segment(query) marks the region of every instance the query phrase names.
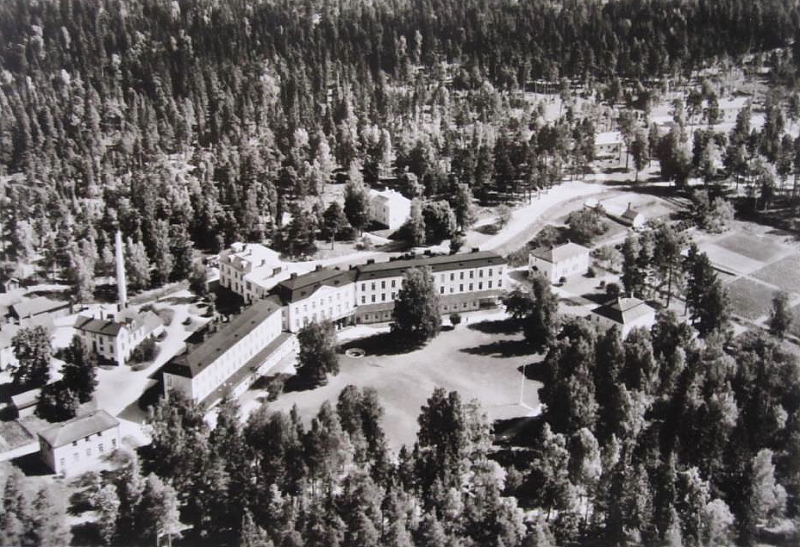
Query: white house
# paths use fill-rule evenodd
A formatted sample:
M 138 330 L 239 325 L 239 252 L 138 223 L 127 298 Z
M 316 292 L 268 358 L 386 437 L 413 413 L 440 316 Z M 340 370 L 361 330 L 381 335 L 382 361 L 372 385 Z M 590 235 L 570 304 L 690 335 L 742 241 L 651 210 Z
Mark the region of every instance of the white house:
M 133 351 L 142 341 L 151 336 L 157 336 L 163 329 L 162 321 L 156 314 L 150 311 L 140 313 L 136 313 L 130 310 L 123 310 L 114 318 L 107 318 L 103 315 L 99 318 L 81 315 L 77 319 L 74 327 L 87 346 L 101 357 L 122 366 L 128 359 Z
M 570 242 L 557 247 L 535 249 L 529 255 L 529 275 L 533 276 L 535 271 L 541 273 L 552 283 L 557 283 L 563 277 L 567 278 L 576 275 L 584 274 L 588 271 L 590 250 L 578 244 Z
M 388 189 L 382 191 L 370 190 L 369 194 L 370 198 L 371 215 L 373 220 L 382 224 L 393 230 L 401 227 L 409 217 L 411 205 L 411 201 L 395 190 Z
M 623 338 L 632 330 L 640 327 L 649 329 L 655 323 L 656 313 L 655 309 L 650 306 L 640 299 L 632 297 L 619 297 L 593 310 L 595 320 L 608 327 L 615 325 L 619 327 Z
M 56 474 L 71 475 L 91 469 L 103 456 L 117 449 L 120 443 L 119 421 L 104 410 L 99 409 L 52 426 L 38 433 L 41 458 Z
M 165 391 L 176 390 L 181 392 L 189 399 L 208 408 L 214 406 L 228 391 L 235 397 L 241 395 L 257 377 L 266 373 L 295 347 L 296 342 L 293 336 L 283 332 L 279 302 L 272 298 L 257 301 L 243 312 L 226 323 L 212 325 L 204 341 L 171 359 L 162 371 Z
M 630 226 L 635 229 L 639 229 L 643 227 L 646 221 L 646 217 L 640 212 L 632 207 L 629 202 L 626 210 L 620 215 L 619 219 L 625 224 Z
M 624 153 L 624 142 L 620 132 L 614 131 L 612 132 L 601 132 L 596 134 L 595 141 L 595 160 L 601 167 L 608 168 L 615 168 L 624 166 L 625 162 Z
M 228 288 L 235 293 L 241 295 L 246 303 L 251 303 L 266 296 L 269 291 L 279 282 L 287 278 L 290 273 L 290 265 L 281 261 L 279 253 L 257 243 L 234 243 L 230 248 L 220 253 L 218 262 L 220 274 L 220 285 Z

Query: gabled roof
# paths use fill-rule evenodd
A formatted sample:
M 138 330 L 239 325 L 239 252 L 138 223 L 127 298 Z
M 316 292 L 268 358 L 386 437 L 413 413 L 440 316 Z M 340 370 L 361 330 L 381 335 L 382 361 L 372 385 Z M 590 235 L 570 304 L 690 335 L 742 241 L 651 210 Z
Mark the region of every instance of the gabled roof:
M 630 203 L 627 208 L 623 214 L 622 213 L 622 218 L 633 221 L 634 220 L 640 215 L 643 214 L 631 207 Z
M 282 264 L 279 253 L 259 243 L 244 243 L 238 242 L 233 244 L 230 248 L 221 252 L 219 257 L 220 261 L 225 261 L 235 264 L 237 268 L 245 268 L 248 266 L 253 269 L 258 268 L 267 268 L 271 269 Z
M 22 410 L 28 408 L 37 404 L 39 396 L 41 392 L 41 388 L 37 388 L 28 390 L 13 396 L 11 398 L 13 404 L 18 410 Z
M 112 320 L 103 320 L 81 315 L 79 315 L 74 326 L 78 330 L 79 330 L 101 335 L 115 337 L 127 326 L 123 323 L 119 323 Z
M 641 317 L 655 313 L 655 310 L 643 301 L 637 298 L 631 297 L 619 297 L 610 301 L 594 310 L 594 312 L 608 318 L 621 325 L 629 324 Z
M 47 313 L 65 308 L 70 305 L 68 302 L 52 300 L 44 297 L 39 297 L 31 299 L 27 299 L 12 305 L 10 308 L 12 313 L 20 319 L 22 319 L 45 313 Z
M 537 258 L 554 264 L 578 256 L 589 253 L 590 249 L 575 243 L 569 242 L 558 247 L 546 248 L 538 248 L 529 253 Z
M 369 280 L 390 277 L 402 276 L 408 268 L 428 266 L 433 273 L 455 270 L 507 264 L 506 260 L 497 253 L 489 251 L 474 251 L 472 252 L 452 255 L 426 256 L 404 259 L 391 260 L 387 262 L 376 263 L 359 266 L 356 269 L 358 273 L 357 281 Z
M 196 376 L 274 313 L 280 312 L 280 306 L 272 299 L 257 301 L 214 333 L 200 344 L 174 357 L 161 371 L 191 378 Z
M 353 282 L 355 278 L 355 273 L 352 269 L 343 271 L 337 268 L 318 267 L 317 269 L 304 275 L 296 276 L 292 277 L 277 284 L 274 289 L 275 294 L 279 297 L 281 302 L 285 305 L 307 298 L 316 292 L 320 287 L 325 286 L 339 287 Z
M 621 133 L 616 131 L 610 132 L 601 132 L 596 134 L 595 139 L 595 145 L 616 144 L 621 144 L 623 141 Z
M 387 202 L 391 205 L 410 205 L 411 201 L 400 193 L 394 190 L 388 189 L 383 191 L 371 190 L 369 192 L 371 199 L 376 199 L 382 201 Z
M 39 436 L 53 448 L 61 447 L 88 436 L 111 429 L 119 425 L 119 421 L 104 410 L 98 409 L 62 423 L 56 424 L 40 432 Z

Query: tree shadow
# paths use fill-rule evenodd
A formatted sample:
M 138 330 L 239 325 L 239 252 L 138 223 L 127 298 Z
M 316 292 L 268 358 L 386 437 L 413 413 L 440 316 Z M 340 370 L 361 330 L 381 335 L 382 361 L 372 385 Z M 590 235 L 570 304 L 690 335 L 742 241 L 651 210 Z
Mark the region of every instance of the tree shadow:
M 544 375 L 544 366 L 536 366 L 541 364 L 541 362 L 534 362 L 536 363 L 531 363 L 517 367 L 517 370 L 522 374 L 524 373 L 526 379 L 536 381 L 542 383 L 545 381 Z
M 94 522 L 82 522 L 71 527 L 72 539 L 71 545 L 76 546 L 83 546 L 90 547 L 102 545 L 103 543 L 101 538 L 98 524 Z
M 493 424 L 494 428 L 495 440 L 496 445 L 504 446 L 527 447 L 536 446 L 541 435 L 542 428 L 545 423 L 541 415 L 537 416 L 525 416 L 499 420 L 495 420 Z M 507 457 L 513 457 L 510 453 Z M 525 458 L 530 457 L 526 453 Z
M 601 305 L 606 303 L 613 298 L 613 297 L 604 292 L 594 292 L 590 293 L 581 294 L 581 297 L 587 300 L 596 304 Z
M 53 471 L 43 462 L 38 451 L 37 452 L 18 457 L 12 460 L 12 463 L 18 467 L 27 477 L 35 476 L 42 476 L 53 475 Z
M 295 374 L 285 380 L 283 387 L 283 393 L 298 392 L 310 391 L 327 385 L 327 379 L 323 382 L 316 381 L 297 374 Z
M 514 334 L 520 331 L 521 327 L 515 320 L 508 318 L 507 319 L 489 320 L 469 324 L 467 328 L 486 334 Z
M 500 340 L 474 347 L 462 349 L 459 351 L 473 355 L 492 356 L 500 358 L 505 357 L 513 357 L 531 354 L 531 351 L 524 339 L 522 340 Z
M 495 223 L 491 223 L 489 224 L 485 224 L 475 228 L 474 229 L 475 232 L 485 235 L 495 235 L 499 233 L 500 229 L 499 225 Z
M 366 355 L 374 355 L 378 356 L 395 355 L 410 352 L 420 348 L 424 344 L 416 344 L 410 343 L 394 333 L 388 332 L 382 332 L 363 338 L 349 341 L 339 347 L 339 353 L 343 353 L 352 348 L 359 348 L 364 350 Z

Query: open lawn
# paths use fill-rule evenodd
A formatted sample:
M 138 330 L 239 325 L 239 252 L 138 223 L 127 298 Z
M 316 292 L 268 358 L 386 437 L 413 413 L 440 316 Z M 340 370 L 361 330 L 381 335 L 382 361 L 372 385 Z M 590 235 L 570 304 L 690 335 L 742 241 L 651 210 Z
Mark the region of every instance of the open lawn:
M 738 233 L 735 233 L 715 241 L 715 245 L 757 261 L 764 262 L 770 262 L 774 260 L 784 252 L 783 247 L 771 241 L 761 238 Z
M 531 414 L 531 410 L 519 405 L 522 366 L 537 363 L 526 372 L 529 378 L 536 377 L 535 367 L 542 358 L 525 354 L 521 334 L 508 334 L 504 322 L 491 320 L 472 324 L 464 324 L 443 333 L 423 348 L 407 353 L 391 353 L 380 334 L 364 339 L 349 342 L 346 347 L 361 347 L 367 350 L 366 357 L 352 358 L 342 354 L 340 360 L 341 374 L 329 378 L 328 385 L 311 390 L 285 393 L 269 404 L 270 411 L 289 411 L 295 404 L 307 424 L 325 400 L 335 402 L 341 390 L 349 384 L 376 389 L 385 411 L 383 422 L 390 446 L 396 451 L 402 445 L 413 445 L 418 428 L 417 419 L 421 408 L 436 387 L 459 391 L 463 400 L 478 399 L 491 420 L 507 419 Z M 524 402 L 531 408 L 537 409 L 539 381 L 525 380 Z
M 781 259 L 759 270 L 751 275 L 759 279 L 777 286 L 786 291 L 792 291 L 800 293 L 800 255 L 795 254 Z
M 700 244 L 701 251 L 705 252 L 711 262 L 714 266 L 729 272 L 746 275 L 763 267 L 763 262 L 755 260 L 712 243 Z
M 754 320 L 768 313 L 771 308 L 771 302 L 775 291 L 767 286 L 745 278 L 741 278 L 725 286 L 731 301 L 733 313 L 751 320 Z

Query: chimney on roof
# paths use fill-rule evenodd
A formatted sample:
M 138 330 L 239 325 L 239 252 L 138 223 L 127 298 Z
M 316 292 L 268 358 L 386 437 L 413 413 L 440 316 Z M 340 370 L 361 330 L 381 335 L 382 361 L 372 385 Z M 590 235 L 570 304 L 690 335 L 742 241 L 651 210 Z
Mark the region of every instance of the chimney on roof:
M 266 262 L 266 261 L 267 260 L 262 258 L 261 262 L 261 266 L 264 266 Z
M 431 251 L 430 249 L 426 249 L 424 252 L 424 255 L 427 256 L 431 256 Z
M 475 253 L 479 252 L 479 247 L 473 247 L 472 250 L 473 253 Z
M 319 271 L 322 270 L 323 266 L 321 264 L 317 264 L 315 267 L 315 271 Z
M 298 273 L 294 272 L 292 274 L 291 272 L 290 278 L 293 279 L 297 278 L 297 274 Z
M 368 259 L 367 261 L 367 265 L 370 265 L 375 263 L 375 260 L 373 259 Z
M 272 273 L 273 276 L 279 274 L 282 270 L 282 268 L 280 267 L 275 267 L 277 268 L 273 268 Z

